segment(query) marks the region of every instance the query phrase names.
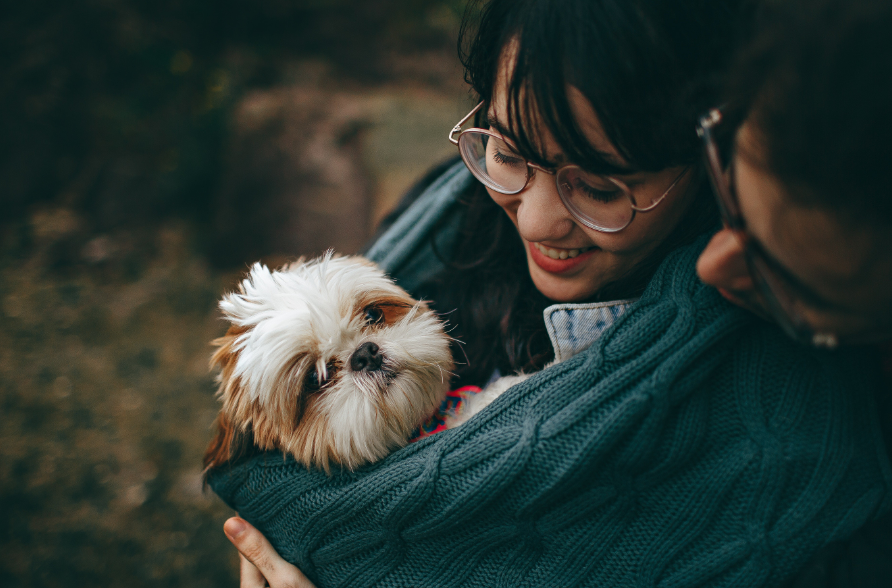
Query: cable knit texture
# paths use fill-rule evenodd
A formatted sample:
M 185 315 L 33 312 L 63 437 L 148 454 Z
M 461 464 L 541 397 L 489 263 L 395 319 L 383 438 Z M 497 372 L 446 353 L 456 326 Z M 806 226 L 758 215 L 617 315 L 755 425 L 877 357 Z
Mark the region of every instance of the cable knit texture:
M 820 546 L 847 535 L 890 507 L 890 472 L 874 411 L 871 380 L 854 353 L 810 350 L 788 341 L 777 329 L 735 308 L 698 280 L 693 270 L 702 242 L 669 255 L 642 296 L 590 349 L 521 383 L 464 426 L 429 437 L 359 471 L 324 475 L 276 454 L 265 454 L 213 473 L 210 484 L 223 500 L 263 532 L 279 552 L 322 587 L 388 587 L 775 586 L 796 572 Z

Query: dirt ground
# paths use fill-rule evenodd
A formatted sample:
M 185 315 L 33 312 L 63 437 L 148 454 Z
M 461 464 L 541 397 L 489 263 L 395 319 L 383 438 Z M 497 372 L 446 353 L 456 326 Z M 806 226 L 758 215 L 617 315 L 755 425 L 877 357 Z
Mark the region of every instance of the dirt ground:
M 5 244 L 0 271 L 4 332 L 0 345 L 3 426 L 0 430 L 0 477 L 4 586 L 235 586 L 236 568 L 219 529 L 228 512 L 216 498 L 202 491 L 200 457 L 215 413 L 214 388 L 207 369 L 208 341 L 222 330 L 214 311 L 214 302 L 227 280 L 190 251 L 190 233 L 186 225 L 169 225 L 152 235 L 151 242 L 138 244 L 101 237 L 87 242 L 88 247 L 135 248 L 115 262 L 74 268 L 57 266 L 81 220 L 72 212 L 57 208 L 34 215 L 34 242 L 22 250 Z
M 213 495 L 201 489 L 201 459 L 217 409 L 213 376 L 208 370 L 209 341 L 226 331 L 215 306 L 222 292 L 233 287 L 248 264 L 260 258 L 273 265 L 302 254 L 316 254 L 332 246 L 345 253 L 357 250 L 372 232 L 375 223 L 416 176 L 454 150 L 445 139 L 448 129 L 471 107 L 452 46 L 443 45 L 413 56 L 392 54 L 386 68 L 394 75 L 368 79 L 353 75 L 333 57 L 301 56 L 278 63 L 274 79 L 257 83 L 219 75 L 201 89 L 206 97 L 225 90 L 228 97 L 212 107 L 218 124 L 210 135 L 199 127 L 184 131 L 173 144 L 142 151 L 108 145 L 88 149 L 80 159 L 54 152 L 52 165 L 66 180 L 43 185 L 37 159 L 21 160 L 37 170 L 22 170 L 21 199 L 2 202 L 11 213 L 0 224 L 0 587 L 158 586 L 237 586 L 237 559 L 221 528 L 230 511 Z M 200 58 L 172 49 L 162 63 L 171 76 Z M 191 190 L 203 191 L 198 206 L 177 201 Z M 217 164 L 206 165 L 191 152 L 211 153 Z

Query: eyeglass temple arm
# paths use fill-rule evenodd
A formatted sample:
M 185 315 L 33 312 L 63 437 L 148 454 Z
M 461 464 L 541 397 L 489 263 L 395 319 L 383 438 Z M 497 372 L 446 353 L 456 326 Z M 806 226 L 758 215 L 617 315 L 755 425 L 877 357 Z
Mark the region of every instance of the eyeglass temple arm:
M 473 116 L 480 110 L 484 103 L 482 100 L 478 105 L 473 108 L 470 112 L 455 125 L 449 133 L 448 138 L 451 143 L 458 145 L 458 140 L 453 137 L 453 136 L 461 131 L 461 127 Z
M 713 108 L 700 118 L 697 128 L 697 135 L 704 140 L 705 145 L 704 154 L 709 164 L 721 165 L 716 145 L 713 140 L 712 133 L 713 128 L 722 121 L 722 112 L 717 108 Z M 714 185 L 715 190 L 721 189 Z
M 700 118 L 698 127 L 697 128 L 697 135 L 702 138 L 705 134 L 710 133 L 713 127 L 714 127 L 722 121 L 722 111 L 718 108 L 713 108 Z
M 704 156 L 708 167 L 711 171 L 708 175 L 711 184 L 715 193 L 718 197 L 718 203 L 722 213 L 723 220 L 729 228 L 738 232 L 743 231 L 740 236 L 745 237 L 744 224 L 729 185 L 721 181 L 718 175 L 723 168 L 718 148 L 713 136 L 713 130 L 723 119 L 722 107 L 711 109 L 704 115 L 700 119 L 697 131 L 698 136 L 704 140 L 705 147 Z
M 637 212 L 647 212 L 654 209 L 658 205 L 667 197 L 679 182 L 687 173 L 690 169 L 690 166 L 686 166 L 679 174 L 668 188 L 664 191 L 660 197 L 653 201 L 646 207 L 639 207 L 634 204 L 630 204 L 632 209 Z

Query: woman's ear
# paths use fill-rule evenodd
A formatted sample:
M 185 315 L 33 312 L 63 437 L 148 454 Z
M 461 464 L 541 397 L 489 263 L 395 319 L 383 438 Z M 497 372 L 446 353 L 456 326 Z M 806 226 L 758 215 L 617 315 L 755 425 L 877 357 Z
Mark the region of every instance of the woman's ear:
M 742 293 L 746 293 L 754 290 L 754 284 L 745 259 L 743 245 L 731 229 L 725 228 L 714 235 L 699 257 L 697 264 L 697 272 L 702 281 L 721 290 Z

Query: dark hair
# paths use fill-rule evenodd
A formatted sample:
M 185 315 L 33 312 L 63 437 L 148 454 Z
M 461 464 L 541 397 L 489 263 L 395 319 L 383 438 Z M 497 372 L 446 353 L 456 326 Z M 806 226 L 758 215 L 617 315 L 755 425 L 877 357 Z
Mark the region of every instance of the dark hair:
M 482 100 L 491 101 L 504 48 L 514 40 L 517 59 L 509 87 L 507 125 L 522 154 L 531 161 L 548 166 L 530 121 L 539 115 L 569 160 L 599 173 L 629 172 L 602 157 L 587 141 L 573 116 L 565 88 L 575 86 L 591 102 L 609 139 L 626 161 L 637 170 L 654 171 L 681 165 L 699 166 L 701 151 L 695 131 L 697 116 L 714 104 L 723 81 L 721 75 L 732 53 L 735 21 L 743 15 L 742 0 L 492 0 L 481 10 L 472 5 L 463 22 L 459 46 L 467 80 Z M 541 369 L 554 355 L 544 327 L 542 312 L 550 303 L 532 284 L 522 243 L 511 221 L 489 197 L 482 185 L 475 182 L 465 195 L 464 227 L 456 248 L 445 256 L 449 268 L 425 291 L 454 326 L 453 336 L 463 341 L 467 365 L 458 365 L 458 384 L 484 384 L 495 368 L 504 373 Z M 666 254 L 718 225 L 714 199 L 699 171 L 695 177 L 698 194 L 686 217 L 651 257 L 621 279 L 602 288 L 593 298 L 603 300 L 639 296 Z
M 509 127 L 523 154 L 536 163 L 547 164 L 540 155 L 541 139 L 530 133 L 535 126 L 526 123 L 540 115 L 570 161 L 586 164 L 593 172 L 616 173 L 624 171 L 606 160 L 587 142 L 574 117 L 565 91 L 568 85 L 575 86 L 591 103 L 610 142 L 635 169 L 653 171 L 692 163 L 700 159 L 700 146 L 691 121 L 712 105 L 731 54 L 739 20 L 747 14 L 742 0 L 493 0 L 486 6 L 475 32 L 470 28 L 473 21 L 465 21 L 459 46 L 468 81 L 482 100 L 491 101 L 503 49 L 509 41 L 516 40 L 516 64 L 511 78 L 508 97 Z
M 887 229 L 892 222 L 892 208 L 888 172 L 892 156 L 892 76 L 892 7 L 887 0 L 849 0 L 845 2 L 821 0 L 790 0 L 766 4 L 759 16 L 753 37 L 740 52 L 728 88 L 730 105 L 738 120 L 746 118 L 751 122 L 761 154 L 746 154 L 782 182 L 791 200 L 804 205 L 828 208 L 862 224 L 874 223 Z

